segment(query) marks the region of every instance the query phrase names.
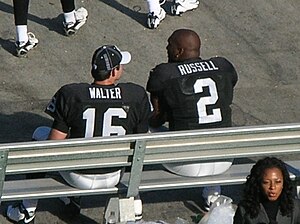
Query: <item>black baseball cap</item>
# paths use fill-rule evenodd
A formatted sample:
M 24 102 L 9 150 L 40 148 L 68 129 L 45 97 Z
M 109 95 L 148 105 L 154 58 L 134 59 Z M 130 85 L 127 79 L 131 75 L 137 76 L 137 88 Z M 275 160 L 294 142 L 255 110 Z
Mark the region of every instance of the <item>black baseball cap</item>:
M 114 68 L 121 64 L 128 64 L 131 60 L 131 55 L 129 52 L 125 51 L 120 51 L 117 46 L 113 45 L 103 45 L 96 50 L 93 55 L 92 62 L 92 68 L 93 70 L 104 71 L 110 71 Z

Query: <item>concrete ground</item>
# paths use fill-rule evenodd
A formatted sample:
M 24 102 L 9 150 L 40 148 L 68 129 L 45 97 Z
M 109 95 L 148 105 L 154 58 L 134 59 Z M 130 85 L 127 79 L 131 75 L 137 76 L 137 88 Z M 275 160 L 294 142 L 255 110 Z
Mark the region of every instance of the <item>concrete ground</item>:
M 15 31 L 13 19 L 12 0 L 0 0 L 0 143 L 23 141 L 30 141 L 32 130 L 41 125 L 50 125 L 51 119 L 42 112 L 46 104 L 60 86 L 72 82 L 91 82 L 90 69 L 91 56 L 98 46 L 104 44 L 116 44 L 121 49 L 132 52 L 132 62 L 128 65 L 121 81 L 132 81 L 145 86 L 149 72 L 156 64 L 167 61 L 166 50 L 167 39 L 173 31 L 179 28 L 190 28 L 198 32 L 202 40 L 202 57 L 207 58 L 217 55 L 226 57 L 234 64 L 239 75 L 239 80 L 235 90 L 233 109 L 234 126 L 241 126 L 299 122 L 300 114 L 300 25 L 300 5 L 298 0 L 248 1 L 235 0 L 227 1 L 212 0 L 200 2 L 199 8 L 180 17 L 170 16 L 169 0 L 164 6 L 168 14 L 157 30 L 146 29 L 147 2 L 140 0 L 87 0 L 77 1 L 77 7 L 83 6 L 90 12 L 87 24 L 73 37 L 63 36 L 61 8 L 59 0 L 31 0 L 28 22 L 29 30 L 35 33 L 40 42 L 38 47 L 28 54 L 28 58 L 18 58 L 14 56 L 14 43 Z M 177 216 L 184 218 L 192 222 L 192 217 L 199 212 L 196 202 L 200 189 L 171 192 L 150 192 L 143 195 L 145 220 L 155 220 L 160 219 L 173 224 Z M 41 200 L 35 223 L 82 223 L 86 224 L 101 223 L 104 203 L 106 199 L 102 197 L 84 198 L 82 214 L 79 219 L 71 221 L 60 217 L 61 206 L 57 199 Z M 238 199 L 241 188 L 239 186 L 225 188 L 223 193 Z M 10 223 L 0 214 L 0 224 Z M 4 211 L 6 203 L 2 204 L 0 211 Z

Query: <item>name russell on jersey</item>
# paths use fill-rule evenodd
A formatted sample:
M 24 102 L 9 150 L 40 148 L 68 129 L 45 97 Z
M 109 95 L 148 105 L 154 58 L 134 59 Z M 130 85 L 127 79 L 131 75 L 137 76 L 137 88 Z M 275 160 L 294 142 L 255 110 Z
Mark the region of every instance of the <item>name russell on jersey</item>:
M 92 87 L 91 87 L 89 88 L 90 98 L 93 99 L 120 99 L 122 98 L 121 93 L 121 89 L 119 87 L 111 88 Z
M 182 76 L 183 75 L 190 74 L 192 73 L 204 71 L 208 71 L 219 70 L 219 68 L 218 67 L 214 65 L 213 61 L 204 61 L 200 62 L 197 62 L 185 64 L 182 64 L 177 66 Z

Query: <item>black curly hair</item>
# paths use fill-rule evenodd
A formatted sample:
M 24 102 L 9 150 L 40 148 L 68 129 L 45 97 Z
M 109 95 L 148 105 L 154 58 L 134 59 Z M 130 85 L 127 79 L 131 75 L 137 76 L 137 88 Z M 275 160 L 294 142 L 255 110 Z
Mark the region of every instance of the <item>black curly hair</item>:
M 273 157 L 267 157 L 257 161 L 255 165 L 252 168 L 249 175 L 247 176 L 247 180 L 245 184 L 244 193 L 243 199 L 241 203 L 251 218 L 256 218 L 260 209 L 260 203 L 263 200 L 262 193 L 261 183 L 263 178 L 264 170 L 271 168 L 277 168 L 282 171 L 283 177 L 283 189 L 280 198 L 279 207 L 280 211 L 283 216 L 288 216 L 292 213 L 294 208 L 293 199 L 293 186 L 286 167 L 283 161 L 277 158 Z

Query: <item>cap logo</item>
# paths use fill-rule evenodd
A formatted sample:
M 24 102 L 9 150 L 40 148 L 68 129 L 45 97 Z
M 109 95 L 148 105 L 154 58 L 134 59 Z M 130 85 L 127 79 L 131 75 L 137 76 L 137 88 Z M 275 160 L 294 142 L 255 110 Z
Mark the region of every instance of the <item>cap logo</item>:
M 107 54 L 105 54 L 103 55 L 106 67 L 106 71 L 107 69 L 108 71 L 112 69 L 111 67 L 110 60 L 110 59 Z

